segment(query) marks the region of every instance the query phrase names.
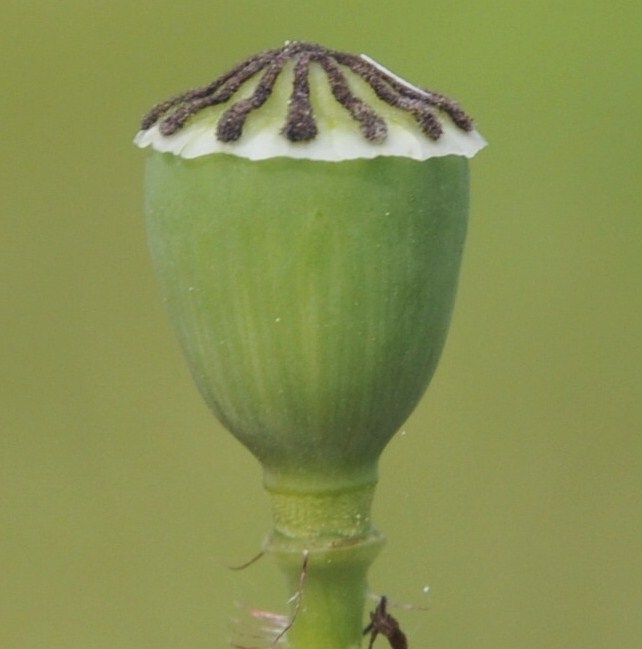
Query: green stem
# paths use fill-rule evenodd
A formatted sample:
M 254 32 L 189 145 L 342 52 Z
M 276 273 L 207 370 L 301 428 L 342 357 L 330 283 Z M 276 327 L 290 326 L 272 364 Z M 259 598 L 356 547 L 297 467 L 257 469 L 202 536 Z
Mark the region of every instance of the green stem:
M 284 575 L 291 598 L 291 625 L 287 632 L 289 649 L 355 649 L 361 645 L 367 584 L 366 578 L 369 567 L 383 545 L 383 537 L 370 526 L 370 511 L 375 482 L 347 486 L 341 489 L 296 491 L 286 489 L 284 484 L 292 481 L 278 480 L 279 488 L 275 489 L 275 481 L 265 480 L 272 501 L 275 525 L 275 529 L 270 537 L 267 549 L 275 558 Z

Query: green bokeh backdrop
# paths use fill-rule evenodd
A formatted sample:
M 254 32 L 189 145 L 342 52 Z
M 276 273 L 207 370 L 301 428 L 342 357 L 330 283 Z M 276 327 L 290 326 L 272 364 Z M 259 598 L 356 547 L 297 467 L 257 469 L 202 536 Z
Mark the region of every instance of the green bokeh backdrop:
M 628 649 L 642 645 L 642 225 L 641 45 L 642 2 L 399 2 L 189 1 L 172 3 L 112 0 L 4 1 L 0 31 L 2 154 L 0 158 L 1 277 L 0 476 L 0 648 L 5 649 L 202 649 L 228 646 L 233 617 L 244 617 L 249 606 L 285 611 L 285 595 L 275 568 L 267 561 L 238 574 L 225 567 L 254 555 L 270 522 L 257 463 L 210 417 L 188 375 L 159 298 L 146 247 L 142 210 L 143 154 L 130 145 L 140 115 L 156 101 L 187 87 L 202 84 L 254 51 L 295 38 L 371 55 L 408 79 L 453 95 L 473 114 L 491 146 L 473 161 L 472 222 L 453 327 L 440 368 L 425 400 L 385 453 L 374 515 L 390 541 L 372 571 L 372 590 L 428 610 L 395 610 L 414 647 L 453 649 Z

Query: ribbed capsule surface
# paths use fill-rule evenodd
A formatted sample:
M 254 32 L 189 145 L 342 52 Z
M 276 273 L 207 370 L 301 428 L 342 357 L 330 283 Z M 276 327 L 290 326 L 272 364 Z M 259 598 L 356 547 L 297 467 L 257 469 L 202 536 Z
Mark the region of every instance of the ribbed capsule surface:
M 271 471 L 288 473 L 349 474 L 371 465 L 420 399 L 434 371 L 444 343 L 455 296 L 468 213 L 468 169 L 465 157 L 448 156 L 421 161 L 392 157 L 331 162 L 282 158 L 254 161 L 219 153 L 190 160 L 153 151 L 147 161 L 146 208 L 150 245 L 166 302 L 194 379 L 215 416 Z

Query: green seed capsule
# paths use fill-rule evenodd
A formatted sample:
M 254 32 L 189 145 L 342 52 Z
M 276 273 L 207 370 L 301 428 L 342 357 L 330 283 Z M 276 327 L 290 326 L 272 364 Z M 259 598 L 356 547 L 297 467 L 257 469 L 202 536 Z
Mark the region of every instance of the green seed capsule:
M 147 205 L 150 242 L 162 288 L 195 381 L 209 406 L 232 433 L 254 453 L 274 479 L 303 480 L 326 488 L 328 481 L 357 481 L 371 472 L 382 449 L 414 408 L 432 375 L 442 349 L 452 309 L 466 227 L 468 200 L 467 160 L 453 155 L 421 161 L 393 157 L 335 162 L 278 158 L 258 162 L 221 154 L 189 160 L 155 151 L 149 158 L 147 170 Z
M 264 464 L 267 484 L 315 490 L 373 482 L 379 453 L 417 404 L 433 373 L 446 336 L 456 288 L 468 210 L 467 158 L 484 144 L 459 106 L 445 97 L 413 87 L 369 59 L 297 42 L 250 58 L 206 88 L 188 92 L 153 108 L 136 141 L 154 148 L 147 167 L 147 213 L 151 247 L 172 318 L 196 383 L 214 414 Z
M 195 382 L 214 415 L 261 461 L 272 500 L 275 528 L 267 547 L 276 558 L 293 588 L 307 580 L 305 606 L 296 606 L 289 641 L 293 649 L 341 649 L 360 644 L 367 568 L 381 545 L 381 536 L 371 528 L 370 511 L 380 453 L 420 400 L 435 370 L 446 337 L 455 296 L 468 216 L 468 159 L 486 144 L 460 106 L 442 95 L 414 87 L 365 56 L 356 56 L 294 41 L 251 57 L 206 87 L 184 93 L 151 109 L 135 142 L 141 147 L 151 146 L 146 175 L 146 211 L 150 245 L 164 297 Z

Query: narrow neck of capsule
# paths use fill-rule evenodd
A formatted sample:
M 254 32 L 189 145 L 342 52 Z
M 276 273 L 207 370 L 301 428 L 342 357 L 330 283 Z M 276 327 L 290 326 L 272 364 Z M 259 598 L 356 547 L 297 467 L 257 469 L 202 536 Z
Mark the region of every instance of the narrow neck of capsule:
M 266 469 L 264 483 L 271 500 L 275 534 L 291 539 L 333 539 L 337 540 L 354 539 L 367 536 L 371 531 L 371 507 L 377 481 L 377 469 L 376 463 L 366 469 L 330 480 L 328 476 L 316 479 L 310 476 L 276 474 Z

